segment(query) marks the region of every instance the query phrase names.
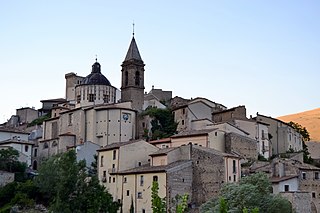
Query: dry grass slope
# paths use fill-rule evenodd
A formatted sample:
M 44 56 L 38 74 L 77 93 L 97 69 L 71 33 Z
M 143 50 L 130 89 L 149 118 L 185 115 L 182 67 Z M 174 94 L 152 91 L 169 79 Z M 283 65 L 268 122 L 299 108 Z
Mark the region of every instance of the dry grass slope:
M 284 121 L 284 122 L 288 122 L 292 121 L 298 123 L 306 128 L 310 134 L 311 140 L 312 141 L 316 141 L 320 142 L 320 108 L 316 108 L 318 109 L 315 109 L 307 111 L 289 115 L 278 117 L 278 119 Z

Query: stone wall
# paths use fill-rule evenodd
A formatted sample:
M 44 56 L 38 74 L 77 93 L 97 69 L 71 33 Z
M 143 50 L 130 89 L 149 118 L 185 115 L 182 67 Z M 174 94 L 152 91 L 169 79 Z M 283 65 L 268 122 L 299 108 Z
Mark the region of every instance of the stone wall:
M 248 137 L 242 136 L 238 134 L 234 133 L 227 133 L 225 136 L 225 152 L 230 153 L 234 152 L 238 154 L 242 157 L 246 159 L 257 159 L 258 155 L 257 145 L 257 141 L 254 140 Z
M 212 118 L 213 122 L 217 123 L 224 122 L 232 121 L 235 119 L 247 119 L 246 116 L 246 110 L 245 106 L 240 106 L 219 112 L 214 113 L 212 114 Z
M 167 196 L 170 200 L 167 200 L 168 208 L 170 209 L 175 206 L 174 202 L 173 201 L 177 194 L 183 196 L 186 192 L 189 196 L 189 203 L 191 199 L 192 190 L 193 176 L 192 167 L 192 163 L 191 161 L 186 163 L 168 170 L 167 173 Z
M 314 210 L 315 209 L 311 207 L 315 205 L 312 205 L 311 198 L 311 194 L 308 192 L 284 192 L 279 194 L 281 195 L 281 196 L 287 199 L 291 202 L 292 206 L 294 212 L 299 212 L 308 213 L 315 212 L 311 210 L 313 209 Z
M 204 203 L 213 197 L 217 197 L 218 194 L 222 186 L 225 182 L 225 162 L 223 156 L 217 155 L 192 147 L 192 159 L 194 166 L 193 174 L 194 178 L 193 179 L 192 200 L 194 207 L 198 208 Z
M 0 187 L 5 185 L 14 181 L 14 173 L 4 171 L 0 171 Z

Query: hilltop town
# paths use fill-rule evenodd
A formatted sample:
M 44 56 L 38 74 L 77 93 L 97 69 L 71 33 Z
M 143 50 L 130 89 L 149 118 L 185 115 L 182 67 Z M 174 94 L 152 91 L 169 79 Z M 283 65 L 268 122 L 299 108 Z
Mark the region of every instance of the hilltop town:
M 135 212 L 151 212 L 151 190 L 152 182 L 157 181 L 159 185 L 159 197 L 165 197 L 168 210 L 174 205 L 173 200 L 178 195 L 188 194 L 188 205 L 190 212 L 198 212 L 200 207 L 210 199 L 218 196 L 222 186 L 227 183 L 238 183 L 242 177 L 261 172 L 266 173 L 272 185 L 272 194 L 279 194 L 289 200 L 296 212 L 320 212 L 320 168 L 307 163 L 304 159 L 304 138 L 292 125 L 270 116 L 259 114 L 247 117 L 245 105 L 227 107 L 220 103 L 201 97 L 190 99 L 178 96 L 172 97 L 172 92 L 152 87 L 151 91 L 145 91 L 145 72 L 153 72 L 146 69 L 134 37 L 133 36 L 121 68 L 121 88 L 115 88 L 104 74 L 102 67 L 98 60 L 93 63 L 91 72 L 85 77 L 72 73 L 65 73 L 65 97 L 43 100 L 41 110 L 27 107 L 21 108 L 0 128 L 0 149 L 11 147 L 19 151 L 19 161 L 24 162 L 29 166 L 28 170 L 35 174 L 43 161 L 57 154 L 75 150 L 78 160 L 85 159 L 88 167 L 97 159 L 97 173 L 100 184 L 104 185 L 115 201 L 122 203 L 122 212 L 129 212 L 133 202 Z M 0 171 L 1 186 L 14 180 L 13 173 Z

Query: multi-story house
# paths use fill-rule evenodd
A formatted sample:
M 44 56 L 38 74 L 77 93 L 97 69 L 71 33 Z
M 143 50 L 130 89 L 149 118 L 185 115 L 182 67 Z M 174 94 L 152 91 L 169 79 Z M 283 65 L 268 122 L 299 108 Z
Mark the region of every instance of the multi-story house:
M 273 159 L 271 163 L 266 163 L 261 166 L 254 166 L 251 168 L 251 172 L 262 172 L 266 173 L 269 177 L 272 184 L 274 194 L 284 194 L 284 196 L 292 199 L 304 206 L 299 206 L 300 209 L 314 209 L 311 211 L 306 211 L 308 212 L 319 212 L 320 208 L 320 168 L 314 166 L 309 164 L 303 163 L 303 157 L 302 153 L 296 155 L 292 158 L 277 158 Z M 285 195 L 287 192 L 290 195 Z M 305 212 L 305 211 L 298 211 L 301 212 Z M 291 193 L 295 193 L 294 195 Z
M 302 142 L 302 136 L 292 127 L 286 123 L 277 119 L 259 114 L 258 113 L 255 119 L 258 122 L 262 122 L 268 124 L 268 131 L 269 135 L 268 135 L 270 142 L 272 146 L 272 154 L 275 154 L 284 153 L 288 151 L 292 151 L 297 152 L 302 150 L 303 149 Z
M 247 120 L 249 119 L 235 119 L 234 122 L 236 126 L 240 128 L 249 133 L 248 137 L 249 137 L 256 141 L 257 143 L 257 152 L 262 156 L 267 159 L 272 155 L 271 143 L 270 143 L 268 131 L 269 124 L 264 123 L 253 119 Z
M 32 165 L 32 160 L 31 162 L 32 154 L 32 147 L 34 144 L 33 142 L 29 141 L 22 140 L 19 138 L 17 138 L 13 137 L 15 138 L 4 140 L 5 141 L 0 141 L 0 149 L 6 149 L 10 147 L 18 151 L 19 153 L 18 161 L 25 163 L 28 167 Z
M 182 104 L 177 106 L 173 109 L 174 118 L 176 123 L 178 123 L 177 130 L 178 132 L 184 130 L 192 130 L 192 121 L 197 120 L 211 119 L 212 115 L 212 113 L 226 109 L 226 107 L 221 104 L 213 102 L 207 99 L 203 98 L 196 98 L 194 99 L 188 100 L 186 104 Z
M 161 149 L 154 147 L 153 150 L 158 149 L 150 154 L 150 144 L 142 141 L 137 142 L 132 142 L 109 145 L 99 150 L 99 163 L 98 172 L 100 181 L 106 186 L 115 200 L 119 200 L 122 204 L 122 212 L 128 212 L 132 203 L 136 212 L 151 212 L 151 189 L 153 181 L 158 181 L 159 185 L 159 196 L 166 198 L 168 211 L 174 207 L 173 199 L 178 195 L 189 194 L 188 204 L 192 212 L 197 212 L 199 206 L 211 198 L 217 196 L 221 186 L 225 183 L 239 181 L 241 168 L 239 160 L 237 156 L 220 152 L 216 150 L 190 144 L 181 146 Z

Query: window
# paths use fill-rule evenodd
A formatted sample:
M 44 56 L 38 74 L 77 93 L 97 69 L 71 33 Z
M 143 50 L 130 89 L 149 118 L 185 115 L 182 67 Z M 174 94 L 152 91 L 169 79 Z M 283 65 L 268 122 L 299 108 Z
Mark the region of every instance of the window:
M 261 139 L 264 140 L 265 138 L 264 130 L 261 131 L 262 136 Z
M 135 85 L 138 86 L 140 85 L 140 75 L 139 71 L 136 71 L 135 76 Z
M 37 149 L 34 149 L 34 157 L 37 157 Z
M 25 145 L 25 152 L 28 152 L 29 148 L 29 146 L 27 145 Z
M 314 177 L 317 181 L 319 178 L 319 172 L 315 172 L 315 175 Z
M 126 71 L 125 74 L 125 86 L 129 85 L 128 84 L 128 71 Z
M 69 125 L 72 125 L 73 119 L 73 113 L 70 113 L 68 116 L 68 121 Z
M 113 183 L 115 183 L 115 176 L 113 179 Z
M 131 195 L 130 194 L 130 191 L 128 189 L 127 191 L 127 196 Z
M 116 150 L 113 150 L 113 160 L 117 159 L 116 158 Z
M 127 183 L 127 177 L 124 177 L 124 181 L 122 182 Z
M 142 192 L 138 192 L 137 197 L 139 198 L 137 199 L 142 199 Z
M 114 169 L 115 168 L 115 164 L 112 164 L 112 168 Z
M 103 162 L 104 156 L 101 156 L 100 159 L 100 167 L 103 167 Z
M 142 174 L 140 177 L 140 186 L 143 186 L 144 182 L 144 176 Z
M 236 164 L 236 160 L 233 160 L 233 173 L 237 173 Z
M 109 177 L 109 183 L 111 183 L 111 177 Z
M 138 162 L 138 166 L 141 166 L 142 165 L 141 162 Z
M 304 172 L 302 172 L 302 179 L 306 179 L 306 173 Z
M 81 99 L 81 95 L 77 95 L 77 103 L 80 103 Z
M 182 119 L 181 124 L 184 125 L 184 120 L 183 121 Z
M 312 198 L 316 198 L 316 193 L 314 192 L 312 192 Z
M 217 132 L 215 132 L 215 136 L 217 136 Z
M 182 114 L 185 114 L 185 107 L 182 111 Z
M 48 144 L 49 143 L 45 142 L 43 148 L 44 146 L 43 150 L 44 149 L 48 148 Z
M 142 209 L 142 213 L 146 213 L 146 210 L 144 209 Z
M 103 171 L 103 177 L 106 177 L 106 171 Z
M 94 94 L 89 94 L 89 102 L 94 102 L 94 101 L 96 97 L 96 95 Z
M 289 191 L 289 185 L 284 185 L 284 191 L 287 192 Z
M 236 175 L 233 176 L 233 181 L 236 182 Z
M 153 176 L 153 181 L 158 181 L 158 176 Z

